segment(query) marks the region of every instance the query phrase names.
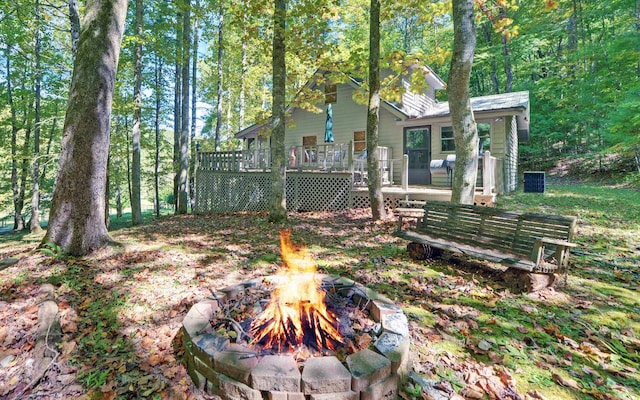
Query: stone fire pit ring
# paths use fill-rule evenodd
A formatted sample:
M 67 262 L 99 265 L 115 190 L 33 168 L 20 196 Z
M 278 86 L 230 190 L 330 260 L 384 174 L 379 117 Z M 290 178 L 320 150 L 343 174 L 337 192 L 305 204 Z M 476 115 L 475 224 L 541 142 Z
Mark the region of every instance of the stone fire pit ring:
M 211 321 L 219 307 L 227 301 L 239 298 L 246 289 L 258 287 L 266 283 L 277 284 L 282 278 L 274 275 L 250 280 L 221 289 L 206 299 L 193 305 L 183 321 L 182 331 L 185 350 L 184 361 L 189 375 L 198 388 L 227 400 L 370 400 L 397 398 L 398 382 L 408 373 L 410 341 L 407 318 L 400 308 L 389 299 L 355 281 L 342 277 L 317 274 L 324 288 L 335 288 L 336 293 L 345 297 L 350 296 L 352 302 L 369 312 L 369 317 L 380 326 L 379 333 L 370 346 L 347 356 L 344 364 L 334 356 L 311 357 L 299 365 L 292 355 L 284 353 L 277 355 L 259 355 L 252 349 L 246 346 L 229 342 L 228 338 L 211 331 Z

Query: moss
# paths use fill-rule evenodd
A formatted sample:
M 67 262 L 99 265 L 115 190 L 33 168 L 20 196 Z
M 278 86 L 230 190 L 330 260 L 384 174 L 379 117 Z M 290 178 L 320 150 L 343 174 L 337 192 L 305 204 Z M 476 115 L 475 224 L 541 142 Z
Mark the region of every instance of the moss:
M 433 316 L 431 312 L 420 307 L 414 306 L 407 306 L 403 308 L 404 312 L 409 316 L 417 320 L 421 324 L 427 326 L 433 326 L 436 321 Z

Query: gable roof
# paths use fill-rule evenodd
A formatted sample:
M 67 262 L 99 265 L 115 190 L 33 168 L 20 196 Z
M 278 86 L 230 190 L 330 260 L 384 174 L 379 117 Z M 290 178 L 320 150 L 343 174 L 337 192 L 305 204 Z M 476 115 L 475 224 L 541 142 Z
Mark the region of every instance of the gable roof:
M 427 84 L 435 90 L 439 90 L 446 87 L 446 83 L 431 69 L 423 65 L 415 64 L 409 67 L 408 75 L 412 73 L 414 69 L 423 69 Z M 416 116 L 410 114 L 400 105 L 394 102 L 381 99 L 381 106 L 394 115 L 399 118 L 405 120 Z M 268 125 L 268 123 L 255 123 L 239 131 L 234 137 L 240 139 L 256 136 L 258 132 Z M 304 85 L 310 88 L 315 88 L 317 84 L 317 78 L 318 74 L 323 75 L 330 71 L 319 69 L 314 72 L 313 77 Z M 341 83 L 351 86 L 354 90 L 359 89 L 362 85 L 362 80 L 349 75 L 346 82 Z M 292 107 L 290 105 L 287 111 L 291 111 Z

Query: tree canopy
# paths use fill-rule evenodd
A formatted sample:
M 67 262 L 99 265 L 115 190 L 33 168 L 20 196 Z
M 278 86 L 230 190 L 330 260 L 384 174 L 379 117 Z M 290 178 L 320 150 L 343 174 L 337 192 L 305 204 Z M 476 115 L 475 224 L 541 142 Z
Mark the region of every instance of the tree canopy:
M 109 206 L 119 209 L 128 208 L 140 186 L 142 209 L 154 203 L 157 208 L 174 202 L 173 128 L 178 124 L 204 150 L 214 149 L 217 134 L 220 149 L 238 148 L 235 132 L 253 122 L 263 122 L 271 116 L 273 2 L 264 0 L 247 3 L 237 1 L 190 3 L 184 0 L 175 2 L 143 1 L 144 24 L 136 25 L 136 6 L 128 10 L 113 102 L 108 191 Z M 528 89 L 531 97 L 531 141 L 520 146 L 521 165 L 548 167 L 569 156 L 582 159 L 576 167 L 639 173 L 640 122 L 637 117 L 640 88 L 639 0 L 613 0 L 609 2 L 504 0 L 475 2 L 477 44 L 469 88 L 471 96 Z M 2 165 L 0 207 L 18 228 L 26 225 L 22 218 L 31 214 L 31 202 L 26 200 L 37 183 L 44 216 L 49 208 L 60 147 L 74 55 L 72 21 L 68 3 L 59 0 L 43 3 L 36 0 L 0 1 L 0 113 Z M 306 90 L 304 85 L 318 67 L 331 67 L 367 80 L 369 0 L 350 0 L 338 3 L 325 0 L 304 0 L 288 2 L 285 40 L 287 69 L 285 103 L 291 105 Z M 380 68 L 393 67 L 401 59 L 421 60 L 447 81 L 453 45 L 453 28 L 450 2 L 404 0 L 381 6 L 380 25 Z M 192 73 L 186 83 L 176 70 L 187 58 L 175 49 L 190 48 Z M 192 104 L 180 104 L 182 110 L 189 110 L 192 120 L 175 111 L 185 89 L 195 88 Z M 132 133 L 139 123 L 140 158 L 132 159 Z M 190 37 L 183 35 L 186 5 L 191 4 Z M 140 184 L 131 176 L 140 164 Z M 39 161 L 38 180 L 33 179 L 35 160 Z M 36 132 L 42 137 L 38 150 L 34 141 Z M 447 100 L 447 92 L 441 91 L 438 99 Z M 183 45 L 197 36 L 197 44 Z M 36 107 L 38 81 L 41 93 Z M 380 93 L 385 96 L 384 81 Z

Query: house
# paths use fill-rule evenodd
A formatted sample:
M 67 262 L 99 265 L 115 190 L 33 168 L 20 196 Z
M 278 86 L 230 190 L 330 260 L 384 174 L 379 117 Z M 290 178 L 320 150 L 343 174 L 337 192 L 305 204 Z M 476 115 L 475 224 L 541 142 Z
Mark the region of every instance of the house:
M 286 203 L 289 210 L 315 210 L 320 211 L 370 207 L 367 189 L 366 132 L 367 105 L 353 99 L 362 96 L 361 82 L 352 77 L 334 84 L 320 70 L 307 84 L 306 89 L 318 89 L 325 99 L 319 101 L 316 112 L 294 107 L 287 109 L 292 124 L 287 124 L 285 144 L 289 158 L 286 179 Z M 445 88 L 445 83 L 428 67 L 414 65 L 402 76 L 382 75 L 383 80 L 394 82 L 401 90 L 381 101 L 378 144 L 375 155 L 378 160 L 385 207 L 392 209 L 401 205 L 403 201 L 450 200 L 452 171 L 455 160 L 455 147 L 448 103 L 437 101 L 436 92 Z M 268 135 L 263 135 L 269 126 L 255 123 L 235 135 L 244 141 L 241 150 L 197 154 L 195 211 L 199 213 L 267 210 L 274 193 L 270 175 L 271 157 Z M 518 92 L 471 98 L 480 138 L 476 203 L 489 204 L 497 194 L 515 190 L 517 186 L 518 140 L 529 140 L 529 92 Z M 411 86 L 417 81 L 427 84 Z
M 428 67 L 415 65 L 404 75 L 397 77 L 397 83 L 405 90 L 396 101 L 382 100 L 380 109 L 378 145 L 385 150 L 380 160 L 387 174 L 384 183 L 404 182 L 409 185 L 450 188 L 452 168 L 455 158 L 455 149 L 448 102 L 439 102 L 436 98 L 436 92 L 445 88 L 445 83 Z M 289 108 L 289 114 L 294 123 L 292 128 L 287 128 L 285 135 L 285 147 L 291 150 L 292 166 L 303 166 L 319 159 L 323 149 L 329 145 L 325 140 L 327 117 L 331 117 L 333 142 L 330 147 L 334 150 L 337 143 L 348 145 L 348 154 L 343 146 L 330 159 L 332 167 L 338 161 L 343 166 L 361 157 L 366 146 L 366 126 L 367 106 L 354 100 L 354 93 L 360 89 L 360 81 L 350 77 L 346 82 L 334 84 L 325 82 L 321 79 L 314 79 L 307 85 L 325 92 L 324 104 L 316 105 L 326 112 L 314 113 L 301 108 Z M 497 193 L 513 191 L 517 186 L 517 170 L 518 144 L 520 140 L 527 141 L 529 136 L 529 92 L 515 92 L 472 98 L 471 102 L 478 128 L 480 143 L 479 155 L 488 154 L 493 159 L 491 180 L 495 185 L 491 191 Z M 268 146 L 267 141 L 258 134 L 266 125 L 255 124 L 239 132 L 235 137 L 243 139 L 245 150 L 258 149 Z M 412 91 L 410 83 L 416 74 L 425 79 L 427 85 L 417 93 Z M 479 186 L 482 186 L 482 174 L 479 174 Z M 488 164 L 480 162 L 480 166 Z

